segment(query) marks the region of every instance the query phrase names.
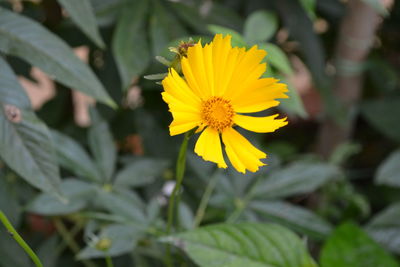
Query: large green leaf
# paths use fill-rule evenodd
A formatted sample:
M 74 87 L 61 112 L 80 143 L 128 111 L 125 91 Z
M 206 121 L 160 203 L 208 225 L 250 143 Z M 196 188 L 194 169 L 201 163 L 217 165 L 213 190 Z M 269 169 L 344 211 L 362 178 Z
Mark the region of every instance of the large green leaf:
M 361 107 L 362 115 L 366 118 L 368 122 L 378 130 L 388 137 L 400 143 L 400 108 L 399 110 L 400 102 L 400 97 L 393 97 L 391 98 L 386 98 L 374 100 L 367 101 L 362 103 Z
M 243 224 L 224 224 L 209 226 L 186 232 L 177 234 L 173 236 L 165 238 L 164 241 L 171 243 L 185 251 L 194 262 L 203 267 L 292 267 L 313 267 L 317 266 L 312 258 L 309 256 L 302 240 L 297 237 L 294 233 L 280 226 L 271 224 L 261 224 L 245 223 Z
M 386 159 L 384 161 L 379 167 L 376 175 L 375 180 L 377 184 L 382 184 L 391 186 L 400 187 L 400 150 L 398 150 L 394 152 Z
M 317 238 L 324 238 L 328 236 L 332 230 L 332 226 L 328 222 L 311 211 L 298 206 L 293 205 L 285 202 L 279 201 L 255 201 L 250 203 L 249 207 L 257 213 L 263 218 L 275 223 L 278 223 Z
M 309 193 L 315 190 L 330 180 L 338 177 L 340 171 L 334 166 L 326 163 L 310 162 L 296 162 L 285 168 L 274 172 L 257 186 L 253 192 L 253 195 L 258 198 L 281 198 L 299 194 Z
M 399 266 L 391 256 L 377 244 L 364 232 L 357 226 L 351 223 L 347 223 L 340 226 L 334 231 L 322 249 L 320 262 L 322 267 L 336 267 L 340 266 L 353 267 L 375 267 L 379 266 L 390 267 L 397 267 Z
M 116 27 L 112 43 L 112 48 L 123 85 L 123 89 L 127 89 L 132 82 L 133 78 L 142 74 L 150 62 L 150 57 L 149 46 L 147 41 L 145 28 L 148 9 L 149 5 L 148 0 L 134 0 L 136 1 L 131 1 L 124 6 Z
M 268 11 L 260 10 L 253 13 L 249 16 L 245 22 L 243 35 L 246 42 L 250 44 L 254 44 L 258 42 L 266 41 L 270 39 L 276 31 L 278 26 L 278 22 L 277 18 L 275 14 Z
M 147 185 L 153 183 L 157 177 L 161 176 L 161 175 L 169 164 L 168 161 L 158 159 L 146 158 L 140 158 L 130 163 L 123 168 L 117 175 L 115 179 L 115 184 L 121 186 L 131 186 L 135 187 Z
M 86 64 L 81 61 L 72 51 L 65 42 L 34 21 L 25 17 L 0 7 L 0 51 L 12 55 L 19 57 L 33 65 L 38 67 L 65 85 L 74 89 L 79 90 L 96 99 L 111 106 L 115 106 L 114 101 L 109 97 L 104 88 L 97 78 Z
M 110 181 L 114 172 L 115 168 L 117 153 L 113 137 L 107 122 L 102 119 L 95 109 L 91 110 L 92 125 L 88 132 L 88 138 L 90 147 L 96 161 L 98 169 L 99 169 L 104 181 Z
M 59 132 L 53 130 L 51 133 L 53 139 L 57 146 L 56 145 L 57 158 L 60 165 L 67 169 L 79 177 L 86 178 L 95 181 L 101 181 L 101 176 L 96 166 L 90 157 L 87 153 L 76 141 L 69 137 Z
M 381 212 L 376 215 L 367 226 L 366 230 L 376 241 L 386 248 L 400 255 L 400 219 L 400 203 L 398 202 L 391 205 Z
M 260 43 L 259 47 L 267 52 L 266 61 L 276 68 L 281 72 L 285 74 L 292 74 L 292 69 L 288 59 L 286 55 L 277 45 L 270 43 Z
M 98 29 L 96 19 L 92 5 L 90 0 L 57 0 L 67 11 L 71 18 L 84 33 L 97 45 L 102 48 L 106 47 L 105 46 Z

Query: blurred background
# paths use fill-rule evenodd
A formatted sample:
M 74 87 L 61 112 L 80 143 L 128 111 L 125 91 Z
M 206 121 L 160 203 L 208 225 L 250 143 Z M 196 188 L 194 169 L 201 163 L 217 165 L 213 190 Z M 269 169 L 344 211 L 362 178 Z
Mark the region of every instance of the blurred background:
M 282 101 L 279 112 L 288 117 L 289 125 L 274 133 L 259 135 L 244 134 L 269 154 L 268 165 L 255 174 L 240 175 L 232 170 L 223 172 L 194 155 L 191 143 L 180 214 L 182 229 L 192 229 L 196 221 L 196 210 L 204 190 L 211 185 L 213 191 L 208 208 L 201 224 L 246 221 L 273 222 L 286 226 L 309 239 L 311 254 L 326 266 L 397 266 L 374 261 L 360 265 L 345 263 L 328 264 L 321 251 L 329 250 L 326 241 L 338 225 L 350 221 L 367 233 L 369 238 L 380 244 L 388 257 L 397 258 L 400 253 L 400 49 L 400 3 L 394 0 L 141 0 L 0 0 L 0 104 L 5 112 L 2 123 L 3 140 L 12 140 L 8 148 L 3 142 L 0 166 L 0 206 L 36 248 L 49 266 L 96 266 L 105 253 L 95 247 L 104 236 L 112 240 L 111 255 L 117 257 L 116 266 L 162 266 L 157 244 L 147 229 L 162 229 L 165 219 L 163 208 L 174 176 L 174 164 L 182 137 L 169 137 L 168 126 L 172 118 L 160 95 L 162 88 L 158 82 L 163 78 L 175 56 L 169 49 L 190 38 L 208 43 L 216 33 L 232 34 L 234 45 L 249 47 L 256 45 L 268 52 L 266 77 L 276 77 L 288 84 L 290 98 Z M 9 267 L 29 266 L 22 253 L 1 235 L 0 242 L 0 266 Z M 6 139 L 8 123 L 18 124 L 15 132 L 28 143 L 28 153 L 17 154 L 13 139 Z M 54 173 L 63 193 L 75 200 L 65 205 L 50 194 L 49 179 Z M 15 99 L 4 91 L 14 87 L 23 88 L 30 101 Z M 30 179 L 29 169 L 38 162 L 45 181 Z M 43 156 L 35 144 L 54 152 L 55 157 Z M 348 230 L 347 240 L 355 239 L 356 232 Z M 132 222 L 139 226 L 134 231 L 127 226 Z M 27 111 L 35 118 L 25 122 Z M 57 170 L 50 174 L 47 170 L 50 165 Z M 38 138 L 40 134 L 53 137 L 49 139 Z M 362 246 L 353 244 L 346 251 Z

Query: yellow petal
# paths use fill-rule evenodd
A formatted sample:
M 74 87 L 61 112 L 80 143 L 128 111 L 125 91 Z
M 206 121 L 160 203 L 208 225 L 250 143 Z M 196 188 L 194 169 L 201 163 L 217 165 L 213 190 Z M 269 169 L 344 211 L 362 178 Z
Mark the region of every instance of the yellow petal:
M 184 122 L 178 122 L 174 120 L 169 127 L 170 133 L 171 137 L 172 136 L 184 133 L 198 126 L 198 122 L 194 121 Z
M 260 166 L 266 165 L 259 159 L 266 158 L 266 154 L 261 151 L 252 145 L 248 140 L 235 130 L 232 128 L 227 128 L 222 134 L 222 139 L 225 145 L 225 149 L 230 160 L 235 169 L 240 172 L 245 173 L 246 169 L 252 172 L 256 172 Z
M 227 168 L 223 155 L 220 138 L 219 133 L 215 130 L 209 127 L 202 132 L 197 141 L 195 147 L 195 153 L 202 157 L 204 160 L 213 162 L 217 164 L 219 168 Z
M 286 119 L 287 118 L 279 119 L 274 119 L 279 115 L 277 114 L 271 116 L 263 117 L 254 117 L 236 114 L 234 118 L 234 122 L 239 126 L 243 128 L 254 132 L 261 133 L 273 132 L 279 128 L 284 126 L 288 123 Z

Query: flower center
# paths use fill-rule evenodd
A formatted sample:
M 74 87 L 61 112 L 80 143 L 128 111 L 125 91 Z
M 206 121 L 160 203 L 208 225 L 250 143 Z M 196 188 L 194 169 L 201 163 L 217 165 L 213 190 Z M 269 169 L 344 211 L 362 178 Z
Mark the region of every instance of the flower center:
M 215 96 L 203 102 L 202 107 L 202 117 L 204 124 L 220 132 L 224 129 L 233 125 L 233 121 L 234 111 L 232 106 L 229 100 L 223 99 L 223 98 Z

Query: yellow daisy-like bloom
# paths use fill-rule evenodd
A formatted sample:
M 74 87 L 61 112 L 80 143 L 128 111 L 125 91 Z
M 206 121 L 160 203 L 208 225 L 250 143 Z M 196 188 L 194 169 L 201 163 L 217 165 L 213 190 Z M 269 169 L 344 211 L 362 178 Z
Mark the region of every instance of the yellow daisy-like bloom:
M 258 117 L 243 115 L 243 113 L 254 113 L 279 105 L 278 98 L 286 98 L 287 87 L 273 78 L 260 78 L 266 69 L 266 64 L 261 62 L 266 55 L 266 51 L 258 49 L 256 45 L 248 50 L 231 46 L 231 36 L 218 34 L 211 43 L 204 46 L 199 42 L 193 46 L 188 48 L 187 56 L 182 58 L 181 63 L 184 79 L 172 68 L 162 82 L 164 89 L 162 96 L 173 116 L 173 121 L 170 126 L 170 135 L 177 135 L 198 127 L 197 132 L 202 131 L 195 146 L 195 153 L 201 156 L 204 160 L 214 162 L 221 168 L 227 167 L 223 154 L 220 136 L 224 144 L 226 153 L 230 161 L 237 171 L 244 173 L 248 170 L 254 172 L 261 166 L 265 165 L 260 159 L 266 158 L 266 154 L 255 147 L 244 137 L 233 128 L 236 125 L 250 131 L 261 133 L 272 132 L 287 124 L 286 118 L 277 119 L 278 114 L 265 117 Z

